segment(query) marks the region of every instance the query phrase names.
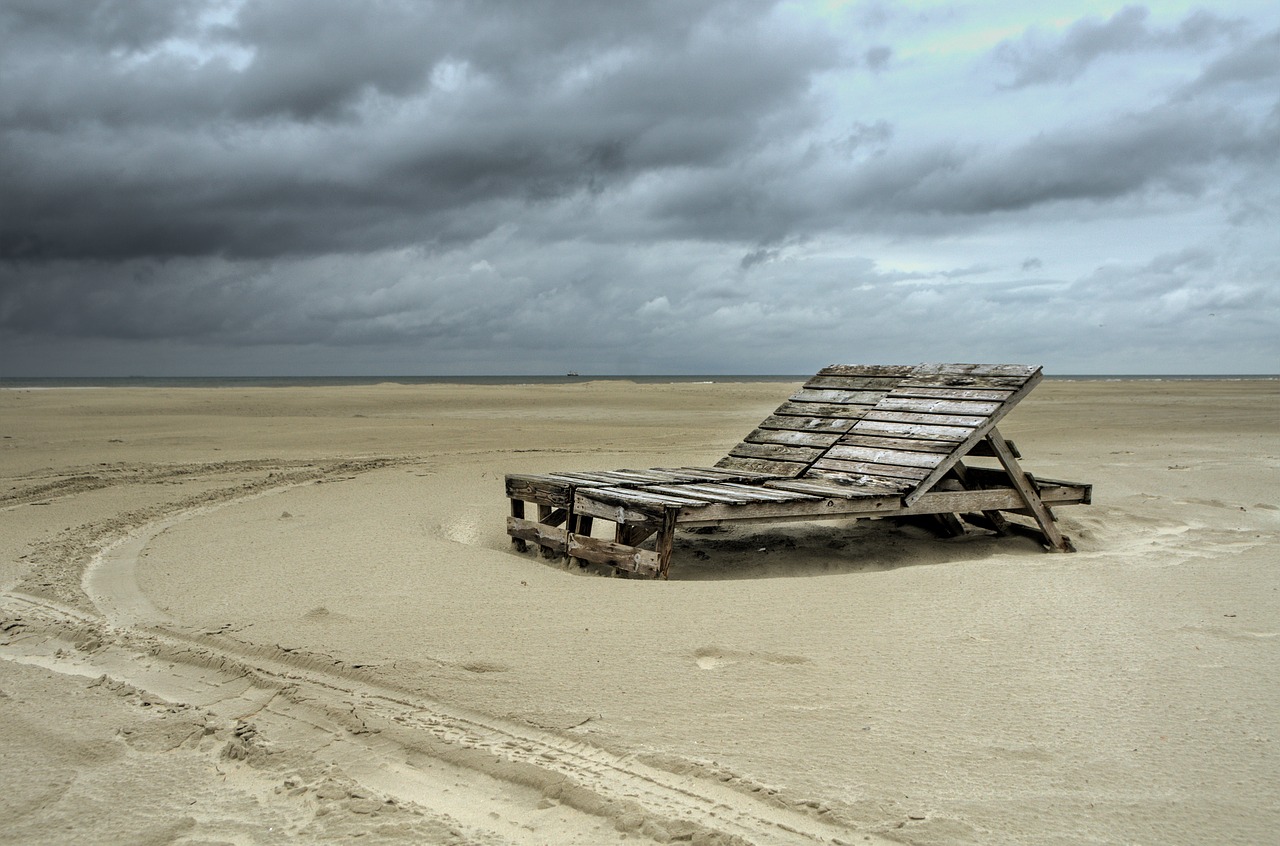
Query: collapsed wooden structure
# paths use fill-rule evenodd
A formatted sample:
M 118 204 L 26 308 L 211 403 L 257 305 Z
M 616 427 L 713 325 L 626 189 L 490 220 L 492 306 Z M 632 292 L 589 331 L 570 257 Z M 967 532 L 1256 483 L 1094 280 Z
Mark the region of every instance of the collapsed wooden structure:
M 879 518 L 925 519 L 945 535 L 963 535 L 966 523 L 1003 534 L 1018 530 L 1038 537 L 1051 551 L 1073 551 L 1070 540 L 1059 531 L 1051 506 L 1091 503 L 1092 485 L 1033 477 L 1021 469 L 1018 449 L 1002 437 L 995 425 L 1042 379 L 1041 368 L 1028 365 L 941 365 L 865 366 L 835 365 L 821 370 L 714 466 L 508 475 L 505 487 L 511 510 L 506 527 L 517 551 L 536 545 L 546 557 L 564 556 L 651 577 L 667 578 L 676 528 L 720 525 L 733 522 Z M 613 541 L 591 537 L 595 519 L 614 523 Z M 996 467 L 965 464 L 968 457 L 994 458 Z M 526 518 L 526 503 L 536 506 L 536 519 Z

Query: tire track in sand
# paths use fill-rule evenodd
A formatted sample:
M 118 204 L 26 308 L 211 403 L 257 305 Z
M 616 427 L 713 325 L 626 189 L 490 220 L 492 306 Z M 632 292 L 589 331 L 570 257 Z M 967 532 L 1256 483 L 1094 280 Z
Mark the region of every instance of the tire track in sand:
M 0 598 L 10 621 L 5 628 L 23 633 L 0 642 L 0 656 L 62 673 L 107 677 L 172 701 L 199 707 L 245 727 L 236 734 L 308 755 L 337 766 L 366 788 L 457 821 L 481 840 L 514 843 L 600 843 L 624 836 L 714 844 L 840 844 L 893 842 L 702 775 L 672 772 L 595 746 L 580 739 L 470 711 L 381 683 L 371 674 L 322 656 L 239 642 L 225 635 L 188 631 L 162 617 L 144 598 L 133 576 L 139 554 L 151 538 L 172 524 L 300 483 L 297 479 L 276 487 L 160 515 L 101 545 L 83 572 L 82 584 L 99 615 L 86 615 L 50 599 L 14 593 Z

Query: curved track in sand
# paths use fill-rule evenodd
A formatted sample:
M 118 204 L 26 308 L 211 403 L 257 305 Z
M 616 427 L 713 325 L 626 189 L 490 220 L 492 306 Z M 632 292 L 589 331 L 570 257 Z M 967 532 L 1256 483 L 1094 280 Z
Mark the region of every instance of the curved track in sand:
M 272 756 L 262 750 L 308 756 L 329 770 L 338 769 L 358 787 L 351 796 L 376 796 L 442 820 L 467 843 L 604 843 L 622 839 L 737 844 L 889 843 L 771 799 L 766 791 L 753 794 L 705 776 L 671 772 L 595 746 L 575 737 L 470 711 L 386 685 L 365 672 L 325 657 L 237 641 L 225 633 L 193 631 L 155 608 L 137 584 L 138 558 L 155 535 L 183 521 L 198 520 L 218 509 L 321 480 L 334 481 L 387 462 L 280 467 L 258 482 L 228 486 L 80 528 L 59 551 L 64 578 L 78 572 L 82 603 L 59 601 L 69 586 L 40 595 L 14 589 L 0 597 L 4 618 L 0 657 L 60 673 L 105 679 L 203 712 L 234 725 L 223 751 L 272 777 Z M 9 508 L 112 484 L 98 475 L 41 483 L 10 498 Z

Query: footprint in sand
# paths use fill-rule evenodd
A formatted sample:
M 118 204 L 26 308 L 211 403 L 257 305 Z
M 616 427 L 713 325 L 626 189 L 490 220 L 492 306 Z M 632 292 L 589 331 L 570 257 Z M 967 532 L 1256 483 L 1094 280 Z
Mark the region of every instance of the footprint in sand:
M 807 663 L 811 660 L 802 656 L 760 652 L 746 652 L 722 649 L 717 647 L 703 647 L 694 651 L 693 656 L 698 667 L 704 670 L 711 670 L 744 662 L 756 662 L 777 665 L 791 665 Z

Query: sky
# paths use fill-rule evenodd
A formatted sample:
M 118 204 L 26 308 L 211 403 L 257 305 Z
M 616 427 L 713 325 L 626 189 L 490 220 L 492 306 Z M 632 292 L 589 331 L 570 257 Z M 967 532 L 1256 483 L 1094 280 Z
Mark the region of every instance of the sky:
M 804 374 L 831 363 L 1002 362 L 1044 365 L 1047 374 L 1280 373 L 1280 3 L 1268 0 L 1197 3 L 686 0 L 370 0 L 0 0 L 0 376 Z

